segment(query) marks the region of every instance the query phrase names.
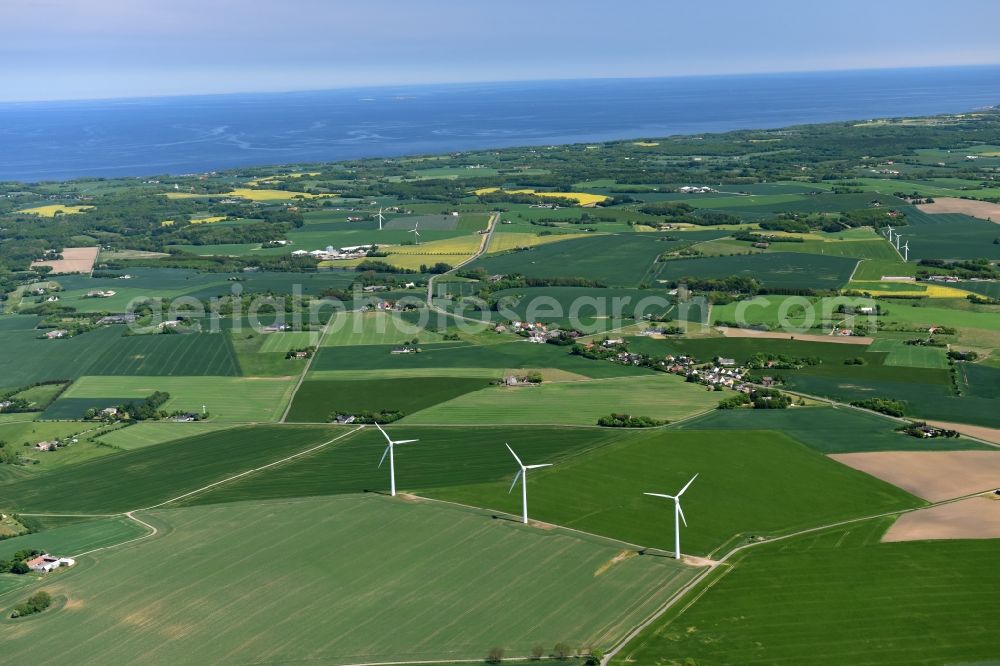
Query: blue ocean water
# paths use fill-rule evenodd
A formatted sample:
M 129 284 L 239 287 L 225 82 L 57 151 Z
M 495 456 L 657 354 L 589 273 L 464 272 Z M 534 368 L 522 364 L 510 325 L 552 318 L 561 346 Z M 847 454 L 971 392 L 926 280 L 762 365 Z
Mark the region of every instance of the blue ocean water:
M 40 181 L 90 176 L 110 177 L 199 172 L 232 167 L 460 151 L 474 149 L 606 140 L 784 126 L 829 121 L 958 112 L 1000 104 L 1000 66 L 700 77 L 403 86 L 327 91 L 64 102 L 0 104 L 0 180 Z

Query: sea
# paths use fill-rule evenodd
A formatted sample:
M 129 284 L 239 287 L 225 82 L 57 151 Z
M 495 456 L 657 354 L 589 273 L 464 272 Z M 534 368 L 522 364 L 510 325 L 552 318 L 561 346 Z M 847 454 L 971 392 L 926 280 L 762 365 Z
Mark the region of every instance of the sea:
M 455 152 L 516 146 L 593 142 L 849 120 L 964 112 L 1000 104 L 1000 66 L 629 79 L 598 79 L 378 87 L 316 91 L 0 104 L 0 180 L 30 182 L 88 177 L 119 177 L 195 173 L 238 167 Z

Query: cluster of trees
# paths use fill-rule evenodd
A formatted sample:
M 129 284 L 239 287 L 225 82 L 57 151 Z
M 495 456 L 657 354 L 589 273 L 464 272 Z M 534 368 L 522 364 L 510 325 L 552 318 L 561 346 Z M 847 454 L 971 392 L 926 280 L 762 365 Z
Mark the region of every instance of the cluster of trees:
M 813 366 L 822 364 L 822 359 L 815 357 L 795 357 L 786 355 L 767 352 L 757 352 L 750 356 L 745 363 L 746 367 L 750 369 L 798 369 L 807 366 Z
M 880 397 L 866 399 L 853 401 L 849 404 L 853 406 L 871 410 L 895 417 L 902 417 L 906 410 L 906 402 Z
M 26 601 L 14 607 L 10 616 L 12 618 L 17 618 L 34 614 L 39 613 L 47 609 L 51 604 L 51 596 L 45 590 L 37 592 Z
M 141 402 L 137 403 L 131 401 L 117 406 L 117 413 L 113 415 L 109 414 L 105 416 L 102 410 L 97 408 L 91 408 L 86 411 L 84 417 L 86 419 L 104 418 L 106 420 L 123 420 L 140 421 L 161 419 L 170 415 L 159 408 L 170 399 L 170 393 L 161 391 L 155 391 Z
M 655 427 L 665 425 L 670 421 L 656 419 L 646 416 L 635 416 L 627 414 L 617 413 L 613 413 L 607 416 L 601 417 L 597 420 L 597 425 L 604 427 L 637 428 Z
M 387 409 L 383 409 L 378 411 L 366 410 L 357 412 L 351 411 L 335 410 L 330 414 L 329 421 L 333 422 L 345 417 L 354 416 L 354 423 L 365 424 L 373 424 L 377 422 L 381 424 L 391 423 L 400 419 L 406 414 L 402 411 Z
M 755 388 L 748 394 L 739 392 L 720 401 L 716 409 L 724 410 L 741 408 L 749 405 L 756 409 L 784 409 L 792 405 L 792 398 L 776 389 L 770 388 Z
M 34 549 L 23 549 L 15 552 L 10 560 L 0 560 L 0 573 L 8 573 L 21 575 L 29 573 L 30 570 L 26 563 L 29 560 L 42 554 L 42 551 Z
M 979 356 L 977 352 L 973 351 L 969 351 L 949 350 L 947 353 L 947 358 L 954 361 L 967 361 L 971 362 L 977 360 Z
M 639 206 L 639 210 L 645 214 L 663 217 L 666 224 L 691 224 L 701 226 L 711 226 L 739 224 L 744 220 L 734 215 L 718 211 L 696 209 L 685 202 L 653 202 Z

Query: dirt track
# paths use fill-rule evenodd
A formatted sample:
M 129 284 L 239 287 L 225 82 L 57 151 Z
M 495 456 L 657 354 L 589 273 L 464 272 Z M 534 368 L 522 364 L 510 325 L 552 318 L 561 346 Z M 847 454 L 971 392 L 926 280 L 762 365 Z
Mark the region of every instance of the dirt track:
M 779 331 L 760 331 L 752 329 L 718 327 L 725 337 L 742 338 L 794 339 L 803 341 L 861 345 L 870 345 L 873 341 L 872 337 L 823 335 L 777 332 Z
M 934 214 L 959 213 L 991 221 L 1000 224 L 1000 204 L 981 201 L 947 197 L 945 198 L 936 198 L 933 204 L 921 204 L 916 207 L 923 212 Z
M 935 539 L 977 539 L 1000 538 L 1000 499 L 996 500 L 985 497 L 974 497 L 957 502 L 936 506 L 905 514 L 894 523 L 882 538 L 882 542 L 890 542 Z
M 884 480 L 926 500 L 939 501 L 993 489 L 1000 488 L 1000 451 L 917 451 L 913 452 L 879 452 L 834 454 L 830 457 L 844 464 Z

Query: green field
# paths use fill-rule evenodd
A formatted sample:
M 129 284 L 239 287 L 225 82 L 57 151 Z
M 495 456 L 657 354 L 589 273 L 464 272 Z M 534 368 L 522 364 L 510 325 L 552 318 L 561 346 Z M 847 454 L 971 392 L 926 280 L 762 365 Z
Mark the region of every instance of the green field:
M 259 352 L 266 353 L 284 353 L 292 350 L 296 350 L 311 346 L 317 346 L 320 335 L 319 332 L 299 331 L 286 331 L 267 334 L 261 347 Z
M 491 647 L 503 645 L 511 656 L 527 656 L 534 645 L 610 646 L 698 571 L 661 557 L 628 557 L 615 562 L 623 546 L 561 530 L 543 531 L 489 518 L 488 513 L 428 503 L 355 496 L 350 497 L 161 510 L 142 515 L 163 529 L 162 535 L 123 549 L 83 558 L 74 570 L 53 575 L 46 589 L 69 600 L 4 636 L 4 659 L 63 663 L 135 661 L 177 663 L 197 654 L 200 661 L 225 664 L 301 661 L 341 664 L 458 658 L 482 659 Z M 0 607 L 7 608 L 20 599 L 15 591 L 0 597 Z M 150 633 L 175 640 L 149 640 Z
M 442 370 L 442 376 L 420 377 L 401 377 L 380 379 L 340 381 L 310 380 L 304 381 L 296 394 L 287 418 L 288 422 L 329 422 L 336 413 L 347 414 L 357 414 L 364 411 L 399 411 L 409 415 L 439 403 L 443 403 L 463 394 L 481 389 L 489 383 L 487 379 L 472 377 L 449 377 Z
M 172 398 L 161 408 L 169 412 L 178 411 L 201 412 L 204 404 L 213 420 L 249 422 L 272 421 L 279 420 L 294 388 L 294 377 L 125 377 L 86 376 L 79 379 L 52 405 L 55 409 L 63 400 L 87 399 L 96 401 L 95 406 L 114 405 L 125 399 L 142 400 L 157 390 L 168 392 Z M 105 397 L 117 399 L 100 401 Z M 83 416 L 81 409 L 76 418 Z
M 235 427 L 232 423 L 209 421 L 187 423 L 169 422 L 142 422 L 123 428 L 118 429 L 99 437 L 100 442 L 112 447 L 125 450 L 131 450 L 168 442 Z
M 596 425 L 597 419 L 615 412 L 664 420 L 674 420 L 715 407 L 725 394 L 706 390 L 703 386 L 685 382 L 682 378 L 671 375 L 658 374 L 653 376 L 547 383 L 537 386 L 508 387 L 504 386 L 492 387 L 469 393 L 429 408 L 406 418 L 408 424 L 537 424 Z
M 878 339 L 869 346 L 868 351 L 875 352 L 888 352 L 884 362 L 885 366 L 902 366 L 924 368 L 936 368 L 941 369 L 949 367 L 945 348 L 909 345 L 900 340 L 884 339 Z
M 440 333 L 426 330 L 412 323 L 398 313 L 369 312 L 363 313 L 339 313 L 330 324 L 328 334 L 323 341 L 324 346 L 384 345 L 389 344 L 398 344 L 416 339 L 421 343 L 439 342 L 443 339 Z
M 761 254 L 679 259 L 660 263 L 655 276 L 658 280 L 683 282 L 685 278 L 717 279 L 732 276 L 754 277 L 767 287 L 791 287 L 821 289 L 837 289 L 846 284 L 857 264 L 857 259 L 838 256 L 802 254 L 791 252 L 770 252 Z
M 0 485 L 0 508 L 25 512 L 82 514 L 119 512 L 153 505 L 329 441 L 350 431 L 331 427 L 258 426 L 253 428 L 237 428 L 204 434 L 178 441 L 169 446 L 155 446 L 113 454 Z
M 771 536 L 847 518 L 920 505 L 921 501 L 893 486 L 839 464 L 776 432 L 746 432 L 735 438 L 730 431 L 684 431 L 662 430 L 623 440 L 530 475 L 529 493 L 532 518 L 621 539 L 635 544 L 673 550 L 672 507 L 663 500 L 642 495 L 646 491 L 673 494 L 695 474 L 701 474 L 684 496 L 684 508 L 690 527 L 682 532 L 682 551 L 707 556 L 727 544 L 734 545 L 753 535 Z M 510 477 L 490 483 L 431 490 L 432 496 L 514 513 L 520 509 L 520 498 L 507 492 Z
M 1000 652 L 1000 611 L 994 594 L 1000 583 L 1000 572 L 994 564 L 1000 555 L 1000 540 L 941 541 L 879 544 L 878 539 L 891 520 L 862 523 L 853 527 L 750 549 L 708 587 L 694 605 L 679 604 L 633 641 L 611 662 L 616 665 L 673 663 L 722 664 L 926 664 L 993 663 Z
M 414 492 L 469 483 L 485 483 L 508 477 L 512 460 L 504 445 L 505 440 L 515 445 L 527 459 L 548 462 L 560 462 L 572 456 L 636 436 L 638 432 L 595 429 L 571 429 L 552 427 L 483 426 L 474 428 L 433 427 L 392 424 L 385 428 L 394 439 L 419 439 L 418 443 L 399 447 L 396 451 L 397 482 L 401 491 Z M 270 469 L 265 473 L 240 479 L 185 500 L 186 504 L 210 504 L 236 501 L 382 491 L 389 487 L 388 465 L 378 466 L 386 442 L 378 430 L 368 427 L 361 432 L 305 457 Z
M 725 430 L 742 433 L 747 431 L 768 430 L 782 433 L 822 453 L 841 453 L 865 451 L 942 450 L 990 449 L 990 447 L 965 438 L 955 439 L 936 438 L 928 440 L 909 436 L 896 432 L 899 422 L 871 412 L 848 408 L 818 407 L 795 407 L 782 410 L 766 410 L 748 409 L 718 410 L 674 426 L 680 430 Z
M 310 368 L 317 371 L 378 370 L 441 368 L 440 375 L 447 375 L 447 368 L 481 368 L 514 369 L 555 368 L 595 378 L 643 375 L 653 372 L 643 368 L 587 359 L 570 353 L 567 348 L 546 344 L 533 344 L 523 340 L 511 341 L 507 338 L 498 338 L 498 343 L 481 345 L 448 343 L 432 345 L 421 345 L 421 353 L 392 354 L 393 346 L 370 345 L 346 347 L 322 347 Z
M 120 543 L 147 534 L 148 530 L 137 523 L 123 516 L 118 516 L 86 521 L 46 530 L 0 541 L 0 559 L 10 559 L 17 550 L 28 549 L 35 549 L 61 556 L 72 556 L 92 550 Z

